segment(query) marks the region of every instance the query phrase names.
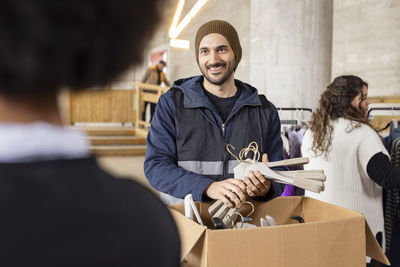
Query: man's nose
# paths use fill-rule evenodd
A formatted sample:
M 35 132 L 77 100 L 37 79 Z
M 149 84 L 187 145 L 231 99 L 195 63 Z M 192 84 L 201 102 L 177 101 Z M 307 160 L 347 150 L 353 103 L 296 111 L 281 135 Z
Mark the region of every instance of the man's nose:
M 209 63 L 212 64 L 214 64 L 220 62 L 220 58 L 218 53 L 215 51 L 211 51 L 210 55 L 210 59 Z

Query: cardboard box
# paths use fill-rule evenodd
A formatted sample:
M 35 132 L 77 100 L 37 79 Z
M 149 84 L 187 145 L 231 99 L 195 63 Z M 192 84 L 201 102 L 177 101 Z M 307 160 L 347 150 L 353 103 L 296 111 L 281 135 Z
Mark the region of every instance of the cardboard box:
M 234 229 L 214 230 L 207 209 L 213 203 L 196 203 L 203 221 L 208 227 L 200 225 L 184 216 L 184 205 L 177 205 L 169 207 L 177 224 L 182 242 L 182 266 L 205 266 L 209 267 L 238 266 L 244 266 L 255 267 L 260 266 L 283 267 L 302 266 L 313 267 L 332 266 L 365 267 L 366 255 L 386 264 L 390 263 L 380 248 L 367 224 L 363 215 L 343 208 L 305 197 L 280 197 L 266 203 L 255 202 L 255 211 L 251 217 L 255 219 L 255 223 L 259 225 L 259 217 L 267 215 L 273 216 L 279 226 L 267 227 L 259 227 L 251 229 Z M 289 218 L 294 215 L 301 215 L 306 223 L 301 224 Z

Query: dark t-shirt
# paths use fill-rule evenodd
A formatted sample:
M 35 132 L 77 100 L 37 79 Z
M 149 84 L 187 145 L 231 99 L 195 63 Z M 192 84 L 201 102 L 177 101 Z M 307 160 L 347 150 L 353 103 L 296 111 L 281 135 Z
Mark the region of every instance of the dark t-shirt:
M 221 118 L 223 123 L 226 121 L 233 107 L 240 95 L 241 91 L 240 87 L 237 86 L 237 91 L 235 95 L 231 97 L 223 98 L 216 96 L 208 91 L 203 87 L 204 92 L 211 102 L 215 107 Z
M 180 243 L 177 229 L 168 210 L 152 192 L 132 180 L 114 178 L 99 167 L 94 158 L 69 160 L 56 160 L 31 163 L 0 164 L 0 208 L 1 212 L 0 229 L 0 266 L 89 266 L 179 266 L 180 256 Z

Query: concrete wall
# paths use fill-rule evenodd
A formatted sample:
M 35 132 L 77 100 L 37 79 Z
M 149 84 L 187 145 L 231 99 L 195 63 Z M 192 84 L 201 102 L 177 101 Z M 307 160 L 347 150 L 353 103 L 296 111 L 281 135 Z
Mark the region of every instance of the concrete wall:
M 301 107 L 312 108 L 316 107 L 321 93 L 326 87 L 330 79 L 331 67 L 332 13 L 333 5 L 331 0 L 300 0 L 296 1 L 288 0 L 253 0 L 251 6 L 251 54 L 250 81 L 276 105 L 283 107 Z
M 400 96 L 400 0 L 386 0 L 382 1 L 368 0 L 334 0 L 333 46 L 332 69 L 332 77 L 344 74 L 353 74 L 358 75 L 369 83 L 369 95 L 374 96 Z

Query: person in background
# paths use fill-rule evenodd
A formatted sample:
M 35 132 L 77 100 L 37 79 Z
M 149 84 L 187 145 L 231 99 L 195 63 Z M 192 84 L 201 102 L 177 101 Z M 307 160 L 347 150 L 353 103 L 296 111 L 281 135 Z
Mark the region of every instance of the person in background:
M 318 108 L 314 111 L 310 125 L 310 129 L 304 135 L 302 146 L 302 155 L 310 158 L 310 163 L 305 165 L 305 169 L 323 169 L 327 177 L 325 184 L 325 191 L 318 194 L 307 190 L 304 195 L 310 197 L 356 211 L 364 214 L 372 231 L 380 243 L 384 245 L 384 222 L 382 202 L 382 188 L 389 188 L 400 185 L 400 168 L 395 167 L 391 164 L 389 156 L 378 135 L 368 121 L 366 114 L 368 110 L 369 101 L 368 96 L 368 84 L 358 77 L 350 75 L 336 77 L 321 96 Z
M 257 89 L 234 78 L 235 73 L 242 56 L 242 51 L 237 33 L 234 27 L 226 21 L 214 20 L 204 24 L 198 29 L 195 40 L 195 54 L 198 65 L 203 75 L 176 81 L 170 90 L 160 97 L 147 139 L 147 147 L 144 168 L 146 177 L 152 186 L 161 192 L 161 198 L 168 204 L 181 203 L 186 194 L 192 194 L 195 201 L 206 201 L 212 199 L 221 199 L 228 207 L 238 206 L 249 196 L 255 199 L 266 201 L 280 195 L 283 191 L 283 185 L 271 182 L 258 172 L 252 172 L 244 181 L 233 178 L 233 168 L 239 163 L 226 149 L 227 143 L 232 145 L 237 149 L 233 152 L 238 154 L 241 149 L 246 147 L 253 141 L 257 142 L 264 162 L 268 156 L 271 161 L 281 160 L 283 156 L 282 141 L 280 135 L 280 120 L 275 106 L 264 97 L 259 97 Z
M 166 62 L 162 60 L 161 60 L 157 63 L 159 64 L 154 65 L 147 69 L 142 79 L 142 83 L 154 84 L 155 85 L 160 85 L 164 82 L 166 86 L 171 86 L 171 85 L 163 71 L 164 67 L 166 67 Z
M 95 159 L 89 154 L 87 139 L 83 133 L 63 127 L 57 100 L 59 90 L 66 87 L 73 91 L 107 84 L 133 64 L 141 61 L 144 47 L 156 27 L 162 1 L 153 0 L 139 1 L 122 0 L 110 1 L 106 0 L 54 1 L 38 0 L 32 1 L 6 0 L 0 2 L 0 208 L 1 212 L 0 229 L 0 266 L 179 266 L 180 254 L 180 240 L 173 220 L 167 209 L 152 192 L 132 180 L 115 178 L 100 168 Z
M 164 67 L 166 67 L 166 62 L 160 59 L 159 63 L 148 68 L 143 77 L 141 82 L 144 83 L 157 85 L 161 85 L 163 83 L 167 86 L 171 86 L 171 85 L 163 71 Z M 142 119 L 147 122 L 150 123 L 153 116 L 156 108 L 156 103 L 144 102 L 145 110 L 142 115 Z M 146 89 L 143 90 L 146 92 Z

